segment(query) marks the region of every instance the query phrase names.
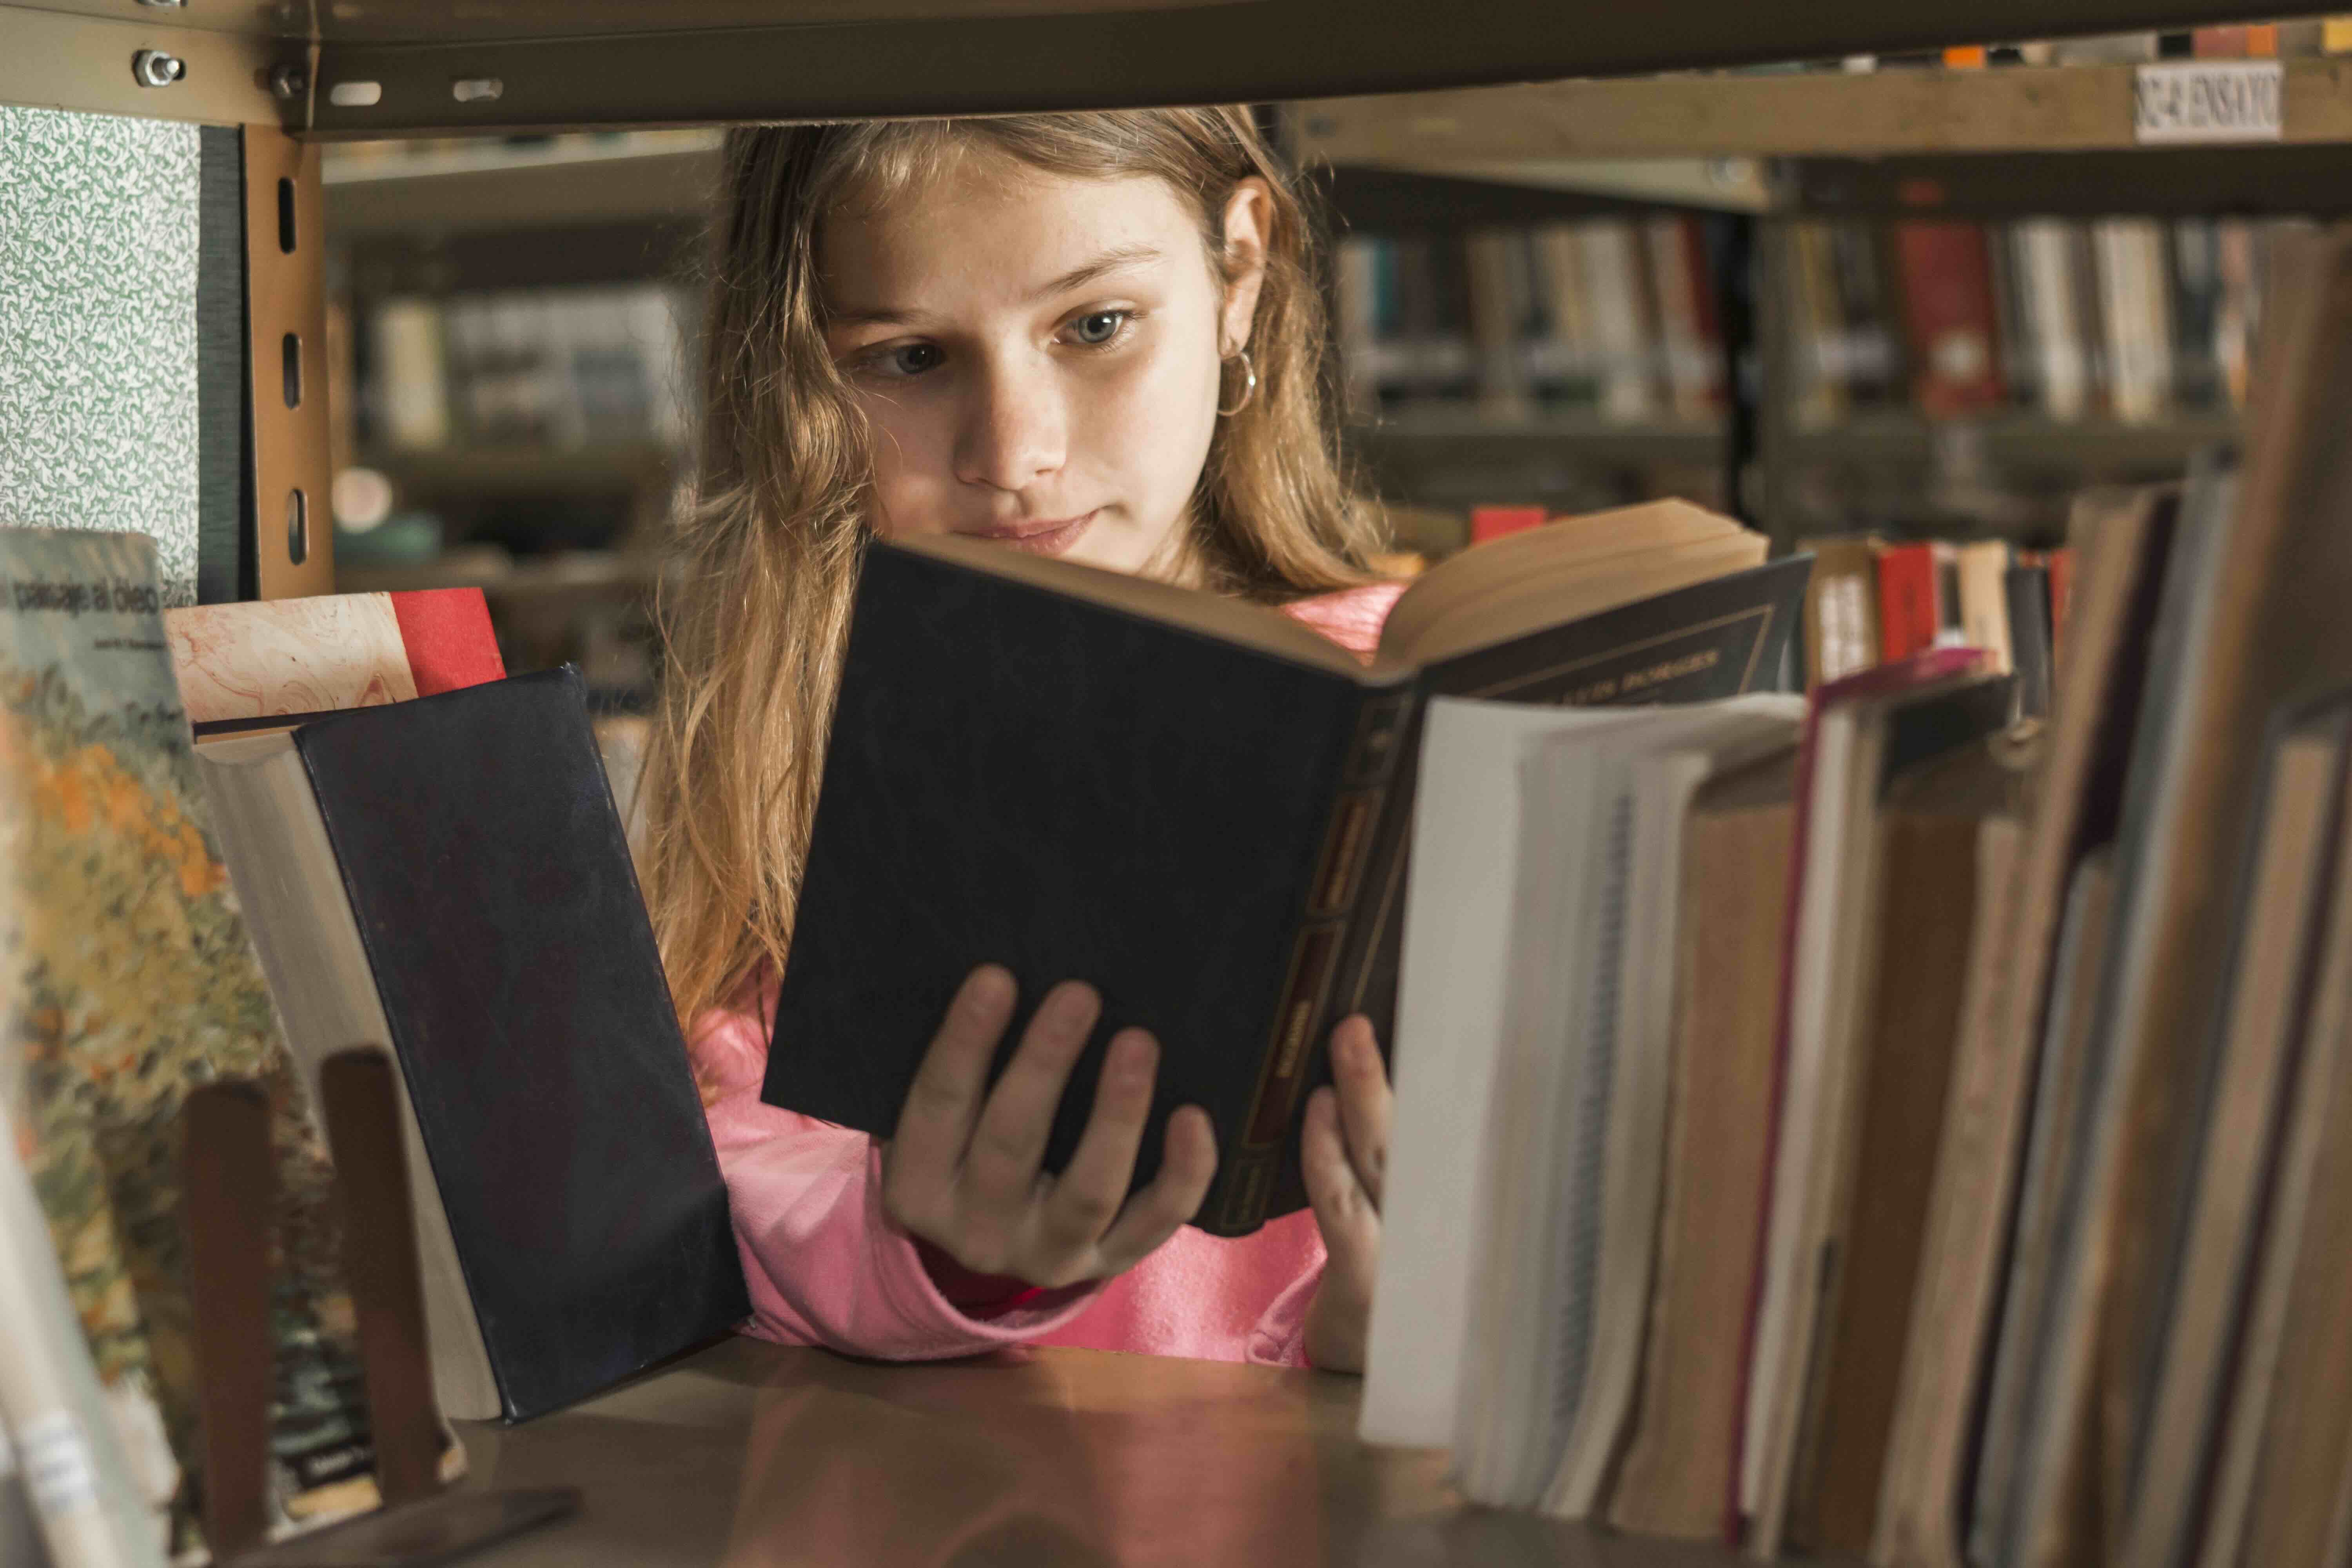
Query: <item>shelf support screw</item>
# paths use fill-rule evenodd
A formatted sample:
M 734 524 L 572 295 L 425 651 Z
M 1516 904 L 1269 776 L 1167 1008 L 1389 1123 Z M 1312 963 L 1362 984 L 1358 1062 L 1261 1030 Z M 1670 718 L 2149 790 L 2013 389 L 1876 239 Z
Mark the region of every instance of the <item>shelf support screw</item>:
M 186 74 L 186 63 L 177 57 L 160 50 L 143 49 L 135 52 L 131 63 L 134 79 L 141 86 L 148 88 L 165 88 L 179 82 Z

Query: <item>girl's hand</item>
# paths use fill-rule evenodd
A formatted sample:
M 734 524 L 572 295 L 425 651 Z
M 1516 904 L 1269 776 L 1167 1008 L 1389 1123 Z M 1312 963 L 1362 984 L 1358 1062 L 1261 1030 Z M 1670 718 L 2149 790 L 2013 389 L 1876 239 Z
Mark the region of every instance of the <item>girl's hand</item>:
M 1056 1177 L 1040 1170 L 1048 1133 L 1065 1083 L 1099 1015 L 1099 998 L 1087 984 L 1064 982 L 1046 995 L 992 1091 L 986 1081 L 991 1060 L 1011 1017 L 1017 990 L 1010 973 L 983 964 L 961 987 L 916 1077 L 883 1157 L 883 1202 L 891 1219 L 973 1271 L 1051 1289 L 1115 1276 L 1148 1255 L 1198 1210 L 1215 1170 L 1213 1125 L 1198 1107 L 1178 1109 L 1167 1124 L 1161 1165 L 1151 1184 L 1127 1196 L 1156 1076 L 1158 1045 L 1142 1029 L 1124 1029 L 1111 1040 L 1088 1123 L 1066 1168 Z
M 1370 1310 L 1382 1230 L 1379 1213 L 1394 1099 L 1370 1021 L 1357 1015 L 1335 1026 L 1329 1048 L 1335 1085 L 1317 1089 L 1307 1108 L 1301 1153 L 1303 1176 L 1328 1256 L 1305 1325 L 1305 1347 L 1310 1363 L 1328 1370 L 1361 1373 L 1364 1367 Z

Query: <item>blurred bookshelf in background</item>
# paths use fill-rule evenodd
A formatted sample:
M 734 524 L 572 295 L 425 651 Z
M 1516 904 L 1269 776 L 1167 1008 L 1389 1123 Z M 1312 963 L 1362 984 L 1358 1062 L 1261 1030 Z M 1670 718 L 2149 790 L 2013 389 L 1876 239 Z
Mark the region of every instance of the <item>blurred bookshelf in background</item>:
M 1784 295 L 1786 362 L 1760 395 L 1782 405 L 1760 462 L 1777 467 L 1796 536 L 1864 529 L 1919 535 L 1993 532 L 2053 543 L 2071 496 L 2087 484 L 2178 478 L 2197 448 L 2233 438 L 2242 409 L 2276 219 L 2036 219 L 2011 222 L 1786 220 Z M 1350 403 L 1381 479 L 1407 484 L 1403 500 L 1438 508 L 1514 502 L 1576 512 L 1673 492 L 1723 507 L 1727 357 L 1717 309 L 1724 291 L 1700 216 L 1589 219 L 1444 236 L 1349 236 L 1337 247 L 1335 317 Z
M 1775 158 L 1713 158 L 1708 179 L 1650 182 L 1672 200 L 1538 189 L 1556 169 L 1501 163 L 1456 180 L 1385 168 L 1386 195 L 1368 202 L 1360 170 L 1309 163 L 1333 198 L 1328 268 L 1349 453 L 1396 521 L 1400 551 L 1433 559 L 1464 545 L 1479 506 L 1580 512 L 1674 494 L 1736 512 L 1785 542 L 1826 535 L 2006 540 L 2026 551 L 2056 545 L 2070 498 L 2089 485 L 2178 479 L 2197 451 L 2236 439 L 2273 234 L 2287 219 L 2254 216 L 2039 216 L 1998 220 L 1792 213 Z M 484 587 L 512 668 L 577 662 L 607 706 L 642 708 L 656 675 L 649 608 L 691 438 L 698 269 L 719 133 L 677 131 L 342 145 L 325 150 L 337 430 L 337 575 L 346 589 L 474 584 Z M 2316 24 L 1985 51 L 1855 61 L 1594 85 L 1677 94 L 1706 84 L 1805 72 L 1826 93 L 1869 74 L 1999 87 L 2005 59 L 2107 61 L 2191 52 L 2318 48 Z M 1711 182 L 1748 191 L 1749 207 L 1706 204 Z M 2114 66 L 2025 65 L 2037 81 Z
M 715 132 L 693 131 L 354 144 L 328 149 L 326 162 L 331 336 L 336 342 L 336 576 L 344 591 L 470 584 L 483 587 L 510 668 L 578 664 L 600 709 L 626 713 L 646 706 L 656 669 L 650 607 L 693 427 L 691 353 L 698 304 L 689 280 Z

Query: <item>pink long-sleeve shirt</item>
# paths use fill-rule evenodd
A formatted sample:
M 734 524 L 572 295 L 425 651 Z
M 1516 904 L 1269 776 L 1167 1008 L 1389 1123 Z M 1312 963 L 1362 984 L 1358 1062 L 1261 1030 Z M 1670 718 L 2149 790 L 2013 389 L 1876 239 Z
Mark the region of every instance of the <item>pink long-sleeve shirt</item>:
M 1186 1226 L 1122 1276 L 1081 1289 L 1018 1293 L 998 1308 L 974 1306 L 976 1283 L 916 1243 L 882 1209 L 878 1145 L 870 1136 L 766 1104 L 760 1099 L 778 987 L 772 973 L 697 1019 L 688 1037 L 723 1174 L 754 1313 L 743 1331 L 782 1343 L 821 1345 L 848 1353 L 887 1359 L 941 1359 L 1024 1342 L 1282 1365 L 1304 1364 L 1303 1323 L 1326 1256 L 1311 1212 L 1290 1214 L 1242 1238 L 1217 1238 Z M 1288 613 L 1352 651 L 1368 658 L 1402 584 L 1381 584 L 1295 603 Z M 941 1279 L 959 1287 L 951 1301 Z

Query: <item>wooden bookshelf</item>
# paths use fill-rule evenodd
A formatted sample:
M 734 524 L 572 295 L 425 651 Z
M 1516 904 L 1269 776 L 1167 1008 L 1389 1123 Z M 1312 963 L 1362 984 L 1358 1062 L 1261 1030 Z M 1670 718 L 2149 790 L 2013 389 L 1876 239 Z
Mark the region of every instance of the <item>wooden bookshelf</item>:
M 1848 462 L 1895 466 L 1924 465 L 1935 459 L 1937 443 L 1970 443 L 1996 470 L 2052 474 L 2075 483 L 2116 475 L 2179 474 L 2197 452 L 2237 440 L 2242 423 L 2228 416 L 2178 416 L 2158 422 L 2131 423 L 2105 419 L 2062 421 L 2030 415 L 2008 414 L 1938 426 L 1908 412 L 1877 412 L 1860 416 L 1821 429 L 1799 429 L 1788 435 L 1789 458 L 1799 463 Z
M 2145 424 L 2100 419 L 2060 421 L 2021 412 L 1938 425 L 1907 412 L 1875 411 L 1820 427 L 1790 432 L 1789 454 L 1800 461 L 1910 465 L 1928 462 L 1939 440 L 1973 442 L 1993 466 L 2074 475 L 2180 468 L 2199 450 L 2237 440 L 2242 426 L 2228 416 L 2181 416 Z M 1696 466 L 1719 461 L 1725 435 L 1720 424 L 1612 424 L 1587 417 L 1499 421 L 1465 413 L 1415 414 L 1351 430 L 1349 437 L 1378 468 L 1419 467 L 1432 463 L 1510 465 L 1560 450 L 1585 460 L 1632 467 Z
M 569 137 L 537 145 L 499 142 L 437 146 L 420 154 L 394 148 L 329 148 L 322 175 L 328 223 L 341 241 L 413 236 L 420 229 L 442 233 L 597 223 L 699 221 L 708 210 L 717 170 L 718 132 L 629 132 L 608 140 Z
M 1787 216 L 1920 216 L 2333 214 L 2352 210 L 2352 58 L 2304 57 L 2282 60 L 2284 132 L 2278 143 L 2138 147 L 2133 139 L 2133 66 L 2074 65 L 1965 70 L 1892 67 L 1853 75 L 1828 68 L 1780 73 L 1693 73 L 1328 100 L 1292 106 L 1286 121 L 1301 161 L 1360 178 L 1374 171 L 1601 194 Z
M 667 486 L 677 470 L 678 455 L 653 444 L 622 443 L 570 447 L 515 447 L 370 452 L 360 455 L 359 464 L 385 473 L 404 498 L 473 495 L 627 492 Z
M 890 1568 L 1019 1562 L 1033 1568 L 1156 1568 L 1280 1563 L 1294 1568 L 1709 1568 L 1740 1560 L 1717 1548 L 1632 1539 L 1551 1521 L 1466 1507 L 1445 1483 L 1442 1453 L 1367 1447 L 1353 1437 L 1359 1380 L 1312 1372 L 1070 1350 L 1013 1352 L 968 1362 L 891 1366 L 738 1339 L 699 1352 L 646 1380 L 518 1428 L 464 1423 L 472 1486 L 579 1485 L 586 1500 L 578 1517 L 468 1560 L 488 1568 L 697 1568 L 724 1563 L 804 1561 Z
M 1298 150 L 1304 158 L 1444 173 L 1570 160 L 1754 156 L 1817 157 L 1925 153 L 2121 151 L 2134 148 L 2134 66 L 2065 65 L 1967 70 L 1893 67 L 1853 74 L 1832 68 L 1768 73 L 1691 73 L 1633 79 L 1590 79 L 1318 102 L 1294 110 Z M 2352 59 L 2305 57 L 2284 60 L 2284 142 L 2289 145 L 2352 142 Z
M 1998 218 L 2052 214 L 2080 217 L 2192 216 L 2332 216 L 2352 211 L 2352 143 L 2317 143 L 2072 152 L 2014 151 L 2000 153 L 1914 153 L 1886 157 L 1806 157 L 1775 161 L 1775 211 L 1811 216 Z
M 541 600 L 640 597 L 650 593 L 664 575 L 661 557 L 646 552 L 614 551 L 577 551 L 518 560 L 499 552 L 459 549 L 435 561 L 408 565 L 354 565 L 338 571 L 337 591 L 351 593 L 392 592 L 477 585 L 492 597 Z

